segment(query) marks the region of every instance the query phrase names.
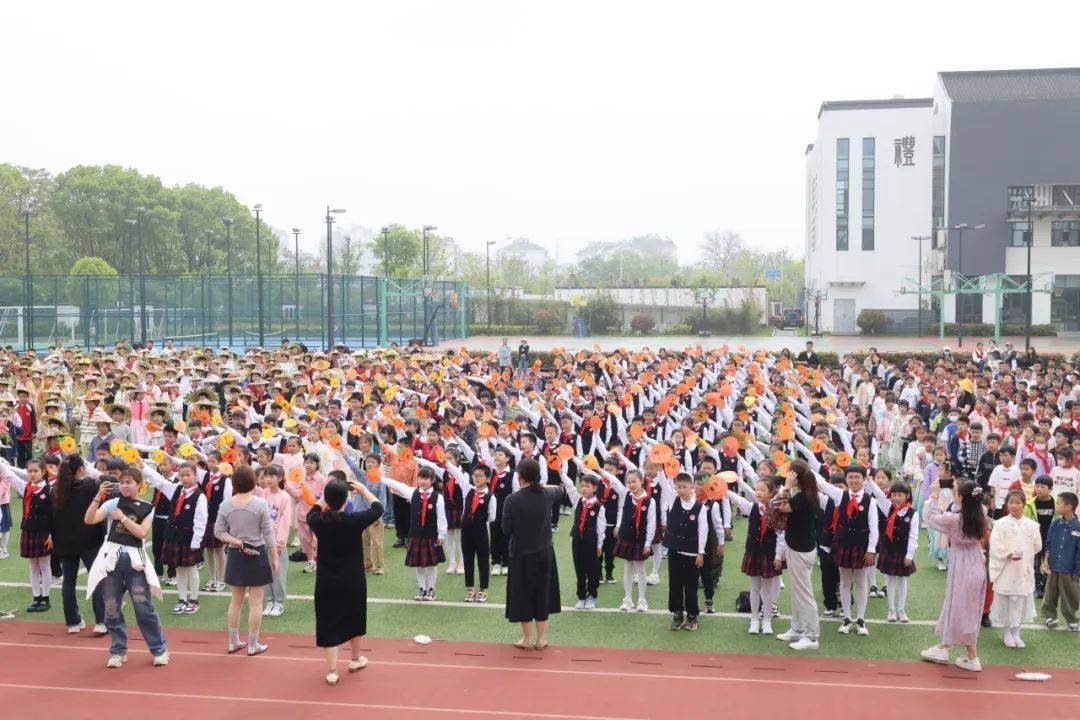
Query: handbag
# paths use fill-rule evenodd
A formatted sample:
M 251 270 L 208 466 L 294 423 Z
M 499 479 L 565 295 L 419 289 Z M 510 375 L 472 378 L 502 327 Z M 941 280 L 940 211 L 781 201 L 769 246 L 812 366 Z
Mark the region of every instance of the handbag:
M 739 613 L 750 613 L 750 591 L 740 591 L 736 599 L 735 606 L 735 611 Z

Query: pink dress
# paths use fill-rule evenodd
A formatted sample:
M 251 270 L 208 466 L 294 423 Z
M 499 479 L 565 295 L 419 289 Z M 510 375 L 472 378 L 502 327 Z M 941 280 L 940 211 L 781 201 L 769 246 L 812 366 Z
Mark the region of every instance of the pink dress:
M 952 512 L 942 512 L 934 501 L 924 504 L 927 526 L 947 536 L 949 545 L 945 595 L 941 612 L 935 631 L 943 646 L 973 645 L 977 643 L 984 606 L 987 578 L 985 557 L 979 539 L 969 537 L 962 532 L 960 514 Z

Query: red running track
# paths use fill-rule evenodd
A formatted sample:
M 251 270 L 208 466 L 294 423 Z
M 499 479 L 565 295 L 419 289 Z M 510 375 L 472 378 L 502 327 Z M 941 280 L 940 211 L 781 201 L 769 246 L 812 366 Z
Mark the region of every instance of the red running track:
M 970 718 L 1076 718 L 1080 704 L 1080 670 L 1051 669 L 1049 683 L 1015 681 L 1016 668 L 990 667 L 979 675 L 932 664 L 824 658 L 738 655 L 552 646 L 543 651 L 521 651 L 509 645 L 438 641 L 424 647 L 405 640 L 365 638 L 368 667 L 354 676 L 342 670 L 338 687 L 325 686 L 323 660 L 311 637 L 273 633 L 263 637 L 272 649 L 262 656 L 226 655 L 224 632 L 168 629 L 171 665 L 154 669 L 143 642 L 133 633 L 128 663 L 120 670 L 106 670 L 107 640 L 67 635 L 63 628 L 39 623 L 7 622 L 0 624 L 0 708 L 11 718 L 102 718 L 110 708 L 141 708 L 155 718 L 238 719 L 245 712 L 258 719 L 303 718 L 305 713 L 332 714 L 335 718 L 405 720 L 417 717 L 543 720 L 620 720 L 771 717 L 834 718 L 865 714 L 875 719 Z

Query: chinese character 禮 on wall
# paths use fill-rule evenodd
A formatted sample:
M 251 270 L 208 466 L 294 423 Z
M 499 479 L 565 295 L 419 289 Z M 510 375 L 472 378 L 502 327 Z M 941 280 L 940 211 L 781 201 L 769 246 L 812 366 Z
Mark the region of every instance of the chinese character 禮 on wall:
M 915 136 L 906 136 L 894 140 L 894 164 L 897 166 L 914 166 L 913 158 L 914 156 Z

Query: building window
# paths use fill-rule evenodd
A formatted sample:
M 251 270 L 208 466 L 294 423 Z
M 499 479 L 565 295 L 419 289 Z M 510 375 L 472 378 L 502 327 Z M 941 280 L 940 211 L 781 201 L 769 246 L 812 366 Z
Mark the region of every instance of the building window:
M 935 249 L 939 246 L 939 242 L 937 229 L 945 226 L 945 162 L 946 140 L 945 136 L 934 136 L 932 152 L 932 228 L 934 229 L 932 242 Z
M 1054 247 L 1073 247 L 1080 246 L 1080 222 L 1074 221 L 1054 221 L 1051 227 L 1051 245 Z
M 863 138 L 862 143 L 862 251 L 874 251 L 874 195 L 875 173 L 875 138 Z
M 836 170 L 836 251 L 848 251 L 849 245 L 849 138 L 838 138 L 836 146 L 837 151 Z
M 1031 234 L 1028 222 L 1011 222 L 1010 246 L 1015 247 L 1026 247 L 1031 238 Z
M 1080 185 L 1055 185 L 1052 189 L 1052 205 L 1056 207 L 1075 207 L 1080 206 Z

